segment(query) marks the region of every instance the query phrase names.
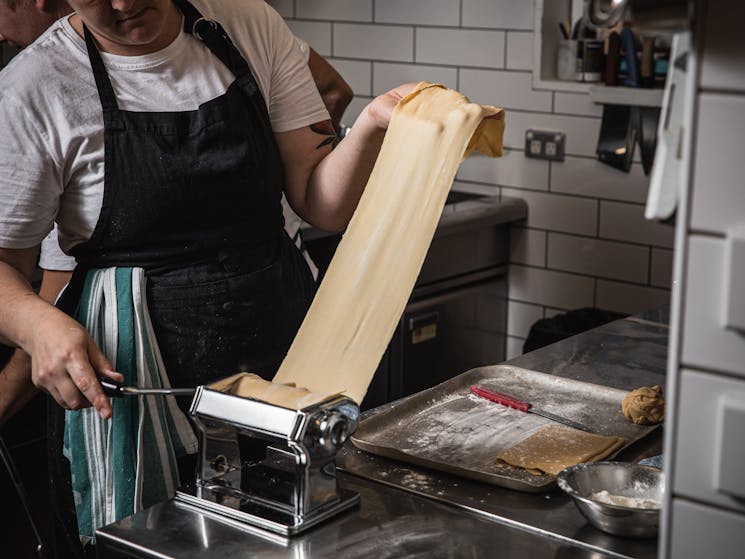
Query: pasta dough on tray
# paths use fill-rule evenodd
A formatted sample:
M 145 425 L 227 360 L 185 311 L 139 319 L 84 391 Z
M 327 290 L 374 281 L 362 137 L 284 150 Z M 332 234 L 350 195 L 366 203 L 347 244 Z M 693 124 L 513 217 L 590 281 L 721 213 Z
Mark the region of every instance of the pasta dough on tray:
M 545 474 L 556 475 L 564 468 L 585 462 L 601 461 L 609 457 L 622 448 L 626 441 L 622 437 L 600 435 L 586 432 L 555 424 L 549 424 L 501 453 L 497 458 L 497 463 L 523 468 L 535 475 Z

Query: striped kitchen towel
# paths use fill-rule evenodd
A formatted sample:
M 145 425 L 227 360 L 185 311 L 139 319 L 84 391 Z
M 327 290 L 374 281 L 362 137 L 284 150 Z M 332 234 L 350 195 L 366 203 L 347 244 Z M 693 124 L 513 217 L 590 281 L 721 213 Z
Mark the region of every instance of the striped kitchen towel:
M 179 483 L 176 458 L 197 451 L 196 437 L 186 417 L 179 409 L 173 397 L 153 396 L 112 398 L 113 416 L 109 421 L 102 420 L 93 407 L 78 411 L 67 411 L 65 418 L 64 452 L 70 463 L 79 531 L 83 539 L 93 538 L 96 529 L 173 496 Z M 89 271 L 76 317 L 87 329 L 98 346 L 118 371 L 124 375 L 124 384 L 145 387 L 170 387 L 147 309 L 144 271 L 140 268 L 108 268 Z

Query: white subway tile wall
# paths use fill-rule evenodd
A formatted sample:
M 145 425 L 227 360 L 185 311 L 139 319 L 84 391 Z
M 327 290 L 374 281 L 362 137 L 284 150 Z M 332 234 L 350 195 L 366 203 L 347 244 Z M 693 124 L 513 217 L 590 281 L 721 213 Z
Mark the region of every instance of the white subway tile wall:
M 474 70 L 465 68 L 460 71 L 460 91 L 473 99 L 486 99 L 485 103 L 497 105 L 506 109 L 550 111 L 552 103 L 552 93 L 548 91 L 538 91 L 532 89 L 532 78 L 530 73 L 525 72 Z M 524 134 L 523 138 L 511 143 L 510 147 L 522 147 L 524 143 Z
M 357 96 L 363 96 L 368 97 L 373 95 L 372 90 L 372 72 L 373 64 L 369 61 L 362 61 L 346 59 L 327 58 L 327 61 L 341 74 Z
M 446 28 L 439 28 L 417 27 L 415 47 L 416 51 L 415 58 L 416 63 L 447 65 L 466 67 L 504 68 L 505 48 L 505 35 L 503 31 L 474 30 L 465 30 Z
M 572 93 L 557 91 L 554 95 L 554 112 L 559 113 L 586 116 L 592 116 L 601 117 L 603 111 L 602 106 L 593 102 L 587 94 Z M 509 54 L 509 44 L 508 46 L 508 56 Z
M 504 150 L 503 157 L 498 159 L 490 158 L 477 153 L 463 162 L 458 172 L 458 178 L 467 181 L 495 184 L 511 187 L 548 190 L 549 184 L 549 162 L 525 157 L 522 151 L 512 150 Z
M 608 310 L 619 312 L 637 313 L 670 303 L 670 290 L 604 280 L 598 280 L 596 288 L 596 306 Z
M 672 224 L 666 224 L 648 220 L 644 218 L 644 206 L 640 204 L 634 204 L 602 200 L 600 204 L 600 236 L 604 238 L 670 248 L 674 246 L 674 228 Z
M 352 21 L 369 22 L 373 21 L 372 17 L 373 11 L 373 0 L 300 0 L 294 2 L 295 6 L 295 16 L 300 18 L 330 20 L 331 21 Z
M 567 194 L 573 194 L 604 199 L 634 202 L 641 204 L 645 203 L 648 187 L 648 179 L 644 176 L 641 165 L 633 164 L 629 173 L 625 173 L 609 166 L 600 164 L 594 159 L 579 157 L 569 156 L 561 163 L 552 164 L 551 173 L 551 190 Z
M 549 193 L 503 188 L 502 193 L 507 196 L 521 197 L 526 200 L 528 207 L 527 227 L 591 236 L 597 235 L 597 211 L 598 201 L 594 199 Z
M 520 355 L 531 322 L 576 308 L 592 306 L 631 314 L 668 302 L 673 255 L 673 227 L 647 221 L 643 217 L 648 185 L 637 156 L 629 174 L 597 162 L 595 152 L 603 107 L 593 103 L 588 94 L 532 89 L 532 58 L 534 23 L 532 0 L 289 0 L 270 2 L 315 49 L 329 55 L 332 63 L 354 88 L 356 97 L 343 118 L 350 125 L 372 98 L 403 82 L 427 80 L 458 89 L 476 101 L 506 108 L 505 156 L 497 161 L 476 155 L 463 163 L 452 188 L 475 193 L 520 197 L 528 202 L 528 218 L 512 228 L 508 299 L 507 358 Z M 566 132 L 566 156 L 564 162 L 548 162 L 524 157 L 525 131 L 531 128 Z
M 519 227 L 512 227 L 510 233 L 510 262 L 538 267 L 545 267 L 546 263 L 547 240 L 548 232 L 536 229 L 530 229 Z
M 648 247 L 601 240 L 593 238 L 557 233 L 549 233 L 547 246 L 548 260 L 547 264 L 548 268 L 598 277 L 617 279 L 637 283 L 645 283 L 648 278 L 648 269 L 649 251 Z
M 331 23 L 310 21 L 288 21 L 288 26 L 296 36 L 300 37 L 310 44 L 313 49 L 324 57 L 331 56 Z
M 281 15 L 286 18 L 293 17 L 293 10 L 294 0 L 271 0 L 267 2 Z
M 532 70 L 533 58 L 533 44 L 534 38 L 532 32 L 508 32 L 506 44 L 506 68 L 510 70 Z
M 524 0 L 462 0 L 463 27 L 484 27 L 506 29 L 514 29 L 533 30 L 533 2 Z
M 508 305 L 508 311 L 507 334 L 519 338 L 526 338 L 531 327 L 535 322 L 543 318 L 544 314 L 544 310 L 542 306 L 514 301 L 510 301 Z
M 666 288 L 671 286 L 673 266 L 673 258 L 674 254 L 672 250 L 668 250 L 656 248 L 652 248 L 650 278 L 650 283 L 652 286 Z
M 360 59 L 372 59 L 405 62 L 413 62 L 414 44 L 414 27 L 382 25 L 336 23 L 333 28 L 333 34 L 334 56 L 341 56 Z
M 458 81 L 458 72 L 456 68 L 452 67 L 405 64 L 396 64 L 381 62 L 373 62 L 373 94 L 378 95 L 386 92 L 394 87 L 406 82 L 430 81 L 443 84 L 453 88 Z
M 374 22 L 379 23 L 408 24 L 416 25 L 441 26 L 459 27 L 460 19 L 460 8 L 459 3 L 452 0 L 375 0 L 374 4 L 375 8 Z

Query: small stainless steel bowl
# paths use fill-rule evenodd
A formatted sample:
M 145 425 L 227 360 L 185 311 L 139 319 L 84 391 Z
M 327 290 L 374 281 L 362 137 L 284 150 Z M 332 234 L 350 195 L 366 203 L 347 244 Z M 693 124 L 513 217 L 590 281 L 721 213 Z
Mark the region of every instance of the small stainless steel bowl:
M 572 497 L 577 507 L 593 526 L 610 534 L 629 537 L 652 537 L 658 533 L 660 508 L 636 508 L 605 503 L 591 498 L 593 494 L 604 491 L 616 496 L 637 499 L 648 499 L 662 503 L 664 487 L 664 474 L 660 469 L 632 463 L 616 462 L 597 462 L 581 464 L 564 469 L 557 475 L 557 483 L 562 490 Z

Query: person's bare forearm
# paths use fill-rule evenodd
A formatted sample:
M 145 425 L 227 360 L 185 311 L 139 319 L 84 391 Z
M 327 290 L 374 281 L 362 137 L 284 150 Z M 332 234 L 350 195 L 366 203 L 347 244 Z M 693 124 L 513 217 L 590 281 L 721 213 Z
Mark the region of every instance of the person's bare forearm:
M 0 373 L 0 428 L 29 402 L 38 392 L 31 381 L 31 358 L 23 351 L 18 349 L 13 354 L 10 360 Z
M 285 171 L 285 194 L 294 211 L 307 222 L 322 230 L 339 231 L 345 228 L 352 216 L 373 168 L 384 139 L 386 131 L 395 107 L 402 98 L 412 91 L 416 84 L 404 84 L 376 98 L 362 111 L 347 136 L 332 151 L 332 146 L 339 142 L 329 120 L 303 128 L 275 135 L 283 160 Z
M 0 372 L 0 428 L 29 402 L 38 392 L 32 381 L 31 358 L 24 350 L 17 349 L 12 355 L 10 360 Z M 39 293 L 39 297 L 52 304 L 69 280 L 71 273 L 64 271 L 45 271 Z
M 28 250 L 0 249 L 0 334 L 13 345 L 26 351 L 32 358 L 32 380 L 34 385 L 50 393 L 60 405 L 68 409 L 79 409 L 92 404 L 103 418 L 111 417 L 111 405 L 95 376 L 102 374 L 121 381 L 121 376 L 116 372 L 88 333 L 81 324 L 34 293 L 22 271 L 29 276 L 35 261 L 35 253 Z
M 310 178 L 306 195 L 306 206 L 323 215 L 335 215 L 335 221 L 325 221 L 325 229 L 340 231 L 346 226 L 357 205 L 376 160 L 385 135 L 386 130 L 374 125 L 365 110 L 354 124 L 353 129 L 337 147 L 318 164 Z
M 0 263 L 0 342 L 10 346 L 24 348 L 29 341 L 35 325 L 39 324 L 50 305 L 39 297 L 33 290 L 27 278 L 31 272 L 29 264 L 30 251 L 14 251 L 9 256 L 8 251 L 2 251 L 6 257 Z

